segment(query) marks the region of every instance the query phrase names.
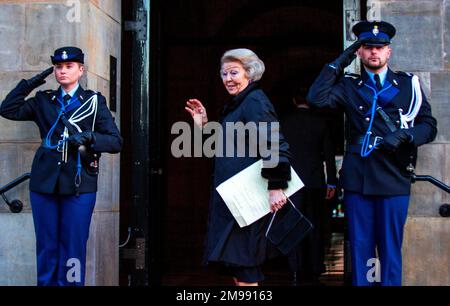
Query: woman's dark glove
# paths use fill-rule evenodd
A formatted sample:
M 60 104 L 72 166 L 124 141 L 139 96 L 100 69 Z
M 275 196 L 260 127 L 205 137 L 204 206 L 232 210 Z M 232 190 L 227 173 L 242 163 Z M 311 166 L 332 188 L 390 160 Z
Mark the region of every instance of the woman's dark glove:
M 46 83 L 45 78 L 46 78 L 51 74 L 52 74 L 54 69 L 55 68 L 51 67 L 33 77 L 27 80 L 27 84 L 33 89 L 38 87 Z
M 68 138 L 68 141 L 73 145 L 77 147 L 82 146 L 82 145 L 89 146 L 94 143 L 95 143 L 95 137 L 93 132 L 91 131 L 83 131 L 85 132 L 78 133 L 73 135 Z

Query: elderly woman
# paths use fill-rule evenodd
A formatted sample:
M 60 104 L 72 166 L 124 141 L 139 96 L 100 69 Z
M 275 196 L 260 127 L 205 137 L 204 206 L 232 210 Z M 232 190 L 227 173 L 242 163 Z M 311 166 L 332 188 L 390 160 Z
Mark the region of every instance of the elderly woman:
M 265 217 L 248 226 L 240 228 L 227 207 L 216 190 L 217 186 L 262 158 L 267 161 L 277 155 L 277 164 L 262 169 L 261 175 L 268 180 L 268 204 L 273 212 L 279 210 L 287 201 L 283 191 L 287 186 L 290 175 L 290 170 L 288 146 L 278 129 L 278 120 L 272 104 L 261 89 L 258 82 L 262 77 L 265 70 L 264 64 L 255 53 L 247 49 L 234 49 L 226 52 L 222 57 L 220 74 L 225 88 L 232 97 L 225 105 L 220 121 L 223 131 L 223 135 L 230 135 L 227 131 L 230 127 L 229 123 L 254 123 L 261 129 L 260 123 L 266 123 L 271 129 L 266 134 L 270 154 L 254 156 L 247 154 L 253 148 L 260 148 L 260 139 L 253 139 L 248 135 L 240 141 L 245 141 L 246 156 L 240 157 L 235 153 L 231 156 L 221 157 L 216 153 L 214 168 L 214 181 L 210 204 L 205 257 L 206 263 L 219 263 L 226 273 L 232 276 L 236 285 L 241 286 L 256 285 L 265 278 L 261 271 L 261 266 L 268 256 L 269 246 L 265 237 L 265 232 L 270 216 Z M 202 103 L 196 99 L 189 99 L 187 103 L 186 109 L 192 116 L 195 124 L 201 128 L 208 123 L 207 112 Z M 223 148 L 232 147 L 237 148 L 239 139 L 224 137 L 223 142 Z M 273 137 L 275 132 L 279 135 L 279 141 Z M 226 143 L 231 141 L 235 143 Z

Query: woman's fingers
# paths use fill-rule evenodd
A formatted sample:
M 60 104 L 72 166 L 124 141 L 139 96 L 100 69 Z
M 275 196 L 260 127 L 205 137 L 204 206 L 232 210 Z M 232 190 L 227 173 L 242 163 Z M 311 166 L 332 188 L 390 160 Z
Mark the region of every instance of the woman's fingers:
M 271 212 L 275 212 L 281 209 L 284 205 L 282 202 L 279 202 L 271 204 Z
M 281 206 L 287 203 L 287 199 L 286 198 L 282 198 L 280 199 L 275 199 L 271 201 L 271 205 L 281 205 Z
M 287 201 L 287 197 L 285 195 L 282 191 L 283 190 L 271 191 L 269 193 L 269 198 L 270 208 L 271 212 L 275 212 L 279 210 L 285 205 Z
M 190 103 L 196 106 L 203 107 L 202 103 L 197 99 L 190 99 L 189 98 L 188 103 Z
M 203 105 L 202 104 L 199 100 L 195 99 L 190 99 L 187 101 L 187 105 L 192 108 L 199 108 L 204 109 Z
M 195 99 L 191 99 L 186 102 L 187 107 L 191 109 L 195 114 L 201 114 L 203 115 L 206 111 L 206 110 L 203 106 L 199 100 Z
M 187 107 L 185 107 L 186 111 L 187 111 L 191 114 L 190 115 L 194 116 L 195 114 L 195 113 L 191 108 Z

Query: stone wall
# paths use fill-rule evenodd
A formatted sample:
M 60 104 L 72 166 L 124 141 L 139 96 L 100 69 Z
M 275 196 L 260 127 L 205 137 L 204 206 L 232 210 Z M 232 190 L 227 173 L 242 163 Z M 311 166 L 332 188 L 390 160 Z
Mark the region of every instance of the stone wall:
M 2 100 L 21 78 L 28 78 L 50 66 L 50 56 L 57 47 L 68 45 L 76 45 L 83 49 L 86 55 L 86 73 L 82 80 L 82 86 L 99 91 L 109 99 L 109 70 L 110 56 L 116 57 L 120 68 L 121 32 L 121 1 L 115 0 L 0 0 L 0 36 L 2 40 L 0 47 L 0 100 Z M 118 285 L 119 203 L 119 155 L 103 154 L 100 166 L 99 190 L 88 246 L 88 259 L 86 281 L 87 285 Z M 35 238 L 28 193 L 28 183 L 24 184 L 6 194 L 11 199 L 21 199 L 25 205 L 24 212 L 19 215 L 12 215 L 4 204 L 0 202 L 0 285 L 34 285 L 36 281 L 35 250 Z M 0 119 L 0 185 L 4 185 L 24 173 L 30 171 L 33 156 L 40 143 L 38 131 L 33 123 L 17 122 Z M 49 77 L 47 83 L 39 89 L 56 88 L 55 78 Z M 120 109 L 120 84 L 117 82 L 118 94 L 118 109 Z M 114 113 L 118 126 L 120 122 L 119 113 Z M 117 78 L 120 80 L 120 70 Z
M 399 70 L 412 72 L 418 75 L 424 90 L 432 107 L 432 111 L 438 122 L 438 137 L 433 143 L 420 148 L 416 173 L 431 175 L 449 184 L 450 180 L 450 85 L 450 63 L 449 59 L 450 49 L 450 0 L 391 0 L 387 1 L 377 0 L 368 2 L 368 19 L 381 19 L 393 23 L 397 29 L 397 34 L 392 45 L 393 53 L 391 64 L 394 70 Z M 450 285 L 450 219 L 440 217 L 438 213 L 440 205 L 444 203 L 450 203 L 450 196 L 432 185 L 424 182 L 414 183 L 405 235 L 404 246 L 404 285 Z

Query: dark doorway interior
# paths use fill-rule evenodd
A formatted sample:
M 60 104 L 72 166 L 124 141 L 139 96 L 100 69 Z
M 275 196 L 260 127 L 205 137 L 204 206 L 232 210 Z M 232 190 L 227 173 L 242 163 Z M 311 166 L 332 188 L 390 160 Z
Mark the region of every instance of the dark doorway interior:
M 217 277 L 201 265 L 210 191 L 212 161 L 205 158 L 173 158 L 169 148 L 174 137 L 169 130 L 175 121 L 191 121 L 184 109 L 186 98 L 194 97 L 201 99 L 208 108 L 210 120 L 217 120 L 223 104 L 228 98 L 219 77 L 219 59 L 223 52 L 231 48 L 244 47 L 254 50 L 265 62 L 267 70 L 261 84 L 273 102 L 280 117 L 289 112 L 293 93 L 298 90 L 305 92 L 324 64 L 334 58 L 342 49 L 342 9 L 340 1 L 329 2 L 289 0 L 270 1 L 246 0 L 231 3 L 227 0 L 166 0 L 151 2 L 150 40 L 151 44 L 150 65 L 150 132 L 151 144 L 150 153 L 151 175 L 158 178 L 143 182 L 140 188 L 150 188 L 150 202 L 137 206 L 132 192 L 133 158 L 134 150 L 140 150 L 132 146 L 133 132 L 133 103 L 147 103 L 143 101 L 134 101 L 132 94 L 133 90 L 133 36 L 131 32 L 123 32 L 121 67 L 121 130 L 124 141 L 124 148 L 121 159 L 121 203 L 120 238 L 121 242 L 127 241 L 129 229 L 132 235 L 126 248 L 136 249 L 136 239 L 142 236 L 150 237 L 146 241 L 146 269 L 139 268 L 135 260 L 125 259 L 121 251 L 120 285 L 145 284 L 198 285 L 230 284 L 229 279 Z M 343 115 L 328 112 L 335 135 L 337 154 L 342 154 L 343 132 Z M 284 261 L 271 263 L 267 266 L 268 280 L 275 284 L 282 284 L 288 282 L 283 273 L 276 275 L 285 268 Z M 136 1 L 122 1 L 123 21 L 135 20 Z M 144 234 L 140 225 L 144 219 L 150 223 Z
M 171 142 L 176 136 L 170 134 L 171 126 L 178 121 L 190 121 L 190 116 L 183 110 L 186 99 L 194 97 L 200 99 L 207 108 L 210 120 L 218 120 L 218 115 L 228 97 L 219 78 L 219 59 L 225 50 L 241 47 L 253 49 L 266 63 L 266 72 L 262 81 L 263 88 L 274 104 L 280 117 L 290 111 L 292 94 L 299 89 L 306 91 L 324 64 L 333 59 L 342 49 L 342 1 L 280 0 L 276 1 L 244 0 L 231 2 L 227 0 L 166 0 L 159 3 L 158 51 L 161 56 L 161 73 L 156 76 L 160 79 L 162 92 L 159 103 L 163 104 L 165 117 L 159 119 L 165 133 L 165 170 L 166 184 L 164 192 L 168 203 L 152 203 L 152 205 L 166 205 L 160 220 L 164 232 L 162 254 L 162 283 L 176 285 L 229 284 L 227 279 L 211 278 L 208 270 L 202 267 L 203 241 L 206 228 L 212 168 L 212 161 L 205 158 L 173 158 L 170 149 Z M 343 116 L 328 112 L 335 135 L 337 154 L 342 154 L 343 132 Z M 283 268 L 281 263 L 267 266 L 268 272 Z
M 132 85 L 129 81 L 133 73 L 132 66 L 132 33 L 128 32 L 122 31 L 121 74 L 121 84 L 120 88 L 121 94 L 121 104 L 120 108 L 121 120 L 121 124 L 120 128 L 122 137 L 124 142 L 121 154 L 120 197 L 120 243 L 127 247 L 131 238 L 128 229 L 133 227 L 132 184 L 132 153 L 133 148 L 131 143 L 132 137 L 132 127 L 131 123 L 132 117 L 132 105 L 130 97 L 132 96 Z M 121 254 L 119 265 L 119 285 L 124 286 L 131 285 L 130 276 L 134 270 L 133 262 L 128 260 L 124 260 Z M 133 1 L 122 1 L 122 21 L 133 20 L 133 15 L 134 5 Z

